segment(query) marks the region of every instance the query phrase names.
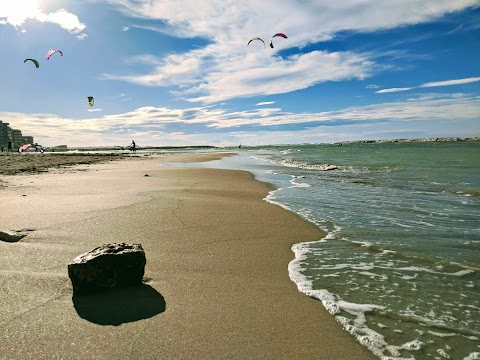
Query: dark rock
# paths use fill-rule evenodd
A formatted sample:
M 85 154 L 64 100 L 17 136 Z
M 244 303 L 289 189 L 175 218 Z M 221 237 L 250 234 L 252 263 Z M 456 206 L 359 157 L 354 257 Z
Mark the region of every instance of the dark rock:
M 17 242 L 21 239 L 27 235 L 23 234 L 22 234 L 18 232 L 2 231 L 0 231 L 0 239 L 1 241 L 10 242 Z
M 149 174 L 146 174 L 143 176 L 148 177 L 149 177 Z
M 98 291 L 119 287 L 141 285 L 144 273 L 146 261 L 145 252 L 140 244 L 113 243 L 103 245 L 78 256 L 68 264 L 68 273 L 72 282 L 74 294 L 86 294 Z

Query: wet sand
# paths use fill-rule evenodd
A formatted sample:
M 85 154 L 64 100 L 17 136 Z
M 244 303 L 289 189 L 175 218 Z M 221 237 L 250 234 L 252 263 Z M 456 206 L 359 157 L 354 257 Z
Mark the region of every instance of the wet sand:
M 289 278 L 287 266 L 293 257 L 291 243 L 318 239 L 323 235 L 320 230 L 290 212 L 262 200 L 270 189 L 268 185 L 254 180 L 249 173 L 229 170 L 161 167 L 160 162 L 197 161 L 224 155 L 180 155 L 142 157 L 79 166 L 73 171 L 0 176 L 8 185 L 0 189 L 0 230 L 18 230 L 27 236 L 15 243 L 0 242 L 0 359 L 351 359 L 371 359 L 375 358 L 341 327 L 319 302 L 300 293 Z M 144 286 L 87 296 L 73 296 L 66 264 L 76 256 L 108 242 L 141 243 L 146 253 L 147 261 Z

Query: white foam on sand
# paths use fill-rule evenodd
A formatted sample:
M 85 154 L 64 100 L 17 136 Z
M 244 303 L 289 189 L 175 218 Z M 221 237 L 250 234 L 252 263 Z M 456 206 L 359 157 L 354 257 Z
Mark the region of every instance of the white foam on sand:
M 361 344 L 368 348 L 372 353 L 384 359 L 395 359 L 400 360 L 401 350 L 406 350 L 413 351 L 420 350 L 424 345 L 424 343 L 415 339 L 399 346 L 389 345 L 385 340 L 384 336 L 373 330 L 367 327 L 365 313 L 385 310 L 385 307 L 374 304 L 361 304 L 348 302 L 341 299 L 336 295 L 325 289 L 317 290 L 313 290 L 313 282 L 302 273 L 303 269 L 302 262 L 306 260 L 306 256 L 310 252 L 309 245 L 317 242 L 304 242 L 292 245 L 292 250 L 295 254 L 295 259 L 290 262 L 288 267 L 290 279 L 295 283 L 300 291 L 310 297 L 320 300 L 324 306 L 348 332 L 355 336 Z M 353 320 L 340 315 L 343 311 L 353 316 Z M 386 352 L 394 355 L 391 357 L 384 357 Z M 342 265 L 350 267 L 353 265 L 347 264 Z M 364 264 L 365 269 L 371 266 Z M 325 242 L 325 238 L 321 240 Z

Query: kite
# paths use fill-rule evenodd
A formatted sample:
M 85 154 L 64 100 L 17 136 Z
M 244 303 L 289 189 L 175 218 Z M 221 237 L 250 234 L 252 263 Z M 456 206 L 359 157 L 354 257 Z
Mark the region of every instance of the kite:
M 262 42 L 263 42 L 264 46 L 265 49 L 265 44 L 264 40 L 260 39 L 262 38 L 256 37 L 254 37 L 250 39 L 247 45 L 247 46 L 254 40 L 258 40 Z
M 281 33 L 276 33 L 278 34 L 273 35 L 271 39 L 270 40 L 269 44 L 271 48 L 274 48 L 272 40 L 273 40 L 273 38 L 278 36 L 287 39 L 287 36 L 285 34 Z
M 32 61 L 35 65 L 36 68 L 39 68 L 39 64 L 37 60 L 30 58 L 28 58 L 24 60 L 24 64 L 25 63 L 28 61 Z
M 26 144 L 22 145 L 19 149 L 19 153 L 20 152 L 24 151 L 30 147 L 31 147 L 31 144 Z
M 61 56 L 63 56 L 63 55 L 62 51 L 54 49 L 52 49 L 48 51 L 46 55 L 46 59 L 49 60 L 52 55 L 56 52 L 60 53 Z
M 86 97 L 88 101 L 88 106 L 89 108 L 93 107 L 94 103 L 94 98 L 92 96 L 88 96 Z
M 39 64 L 37 60 L 30 58 L 28 58 L 24 60 L 24 63 L 28 61 L 32 61 L 35 65 L 35 66 L 38 70 L 39 66 Z

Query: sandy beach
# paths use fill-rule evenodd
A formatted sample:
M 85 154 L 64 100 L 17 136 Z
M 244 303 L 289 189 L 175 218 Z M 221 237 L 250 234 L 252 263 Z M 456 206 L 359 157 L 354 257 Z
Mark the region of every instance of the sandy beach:
M 13 171 L 0 173 L 0 230 L 16 230 L 26 236 L 17 243 L 0 242 L 0 359 L 372 359 L 376 358 L 346 332 L 318 302 L 300 293 L 289 277 L 287 268 L 294 255 L 290 248 L 293 243 L 320 239 L 323 234 L 318 228 L 286 210 L 262 200 L 271 189 L 268 185 L 257 181 L 248 172 L 214 169 L 162 167 L 160 163 L 204 161 L 229 154 L 177 154 L 122 158 L 117 161 L 96 161 L 70 167 L 68 171 L 50 166 L 49 172 Z M 86 296 L 74 296 L 66 266 L 74 257 L 109 242 L 141 243 L 146 252 L 145 285 Z M 0 155 L 0 169 L 5 166 Z
M 15 152 L 13 153 L 0 153 L 0 175 L 11 175 L 25 173 L 36 173 L 57 170 L 66 169 L 72 166 L 81 165 L 85 165 L 121 159 L 127 157 L 127 155 L 121 154 L 95 154 L 97 155 L 77 153 L 79 154 L 69 154 L 65 153 L 61 154 L 57 153 L 47 153 L 43 154 L 37 153 L 27 153 L 19 154 Z

